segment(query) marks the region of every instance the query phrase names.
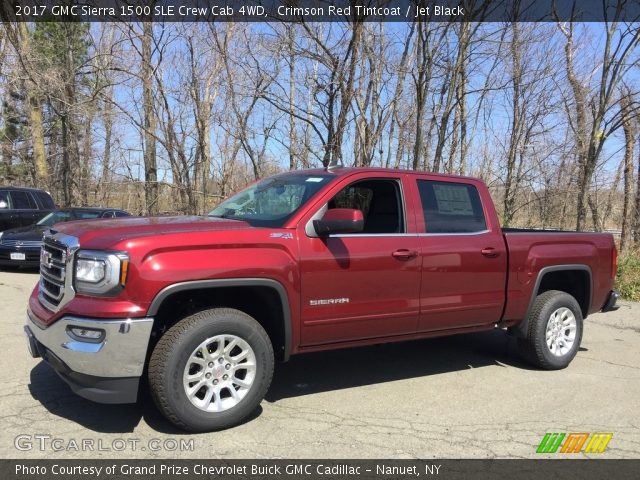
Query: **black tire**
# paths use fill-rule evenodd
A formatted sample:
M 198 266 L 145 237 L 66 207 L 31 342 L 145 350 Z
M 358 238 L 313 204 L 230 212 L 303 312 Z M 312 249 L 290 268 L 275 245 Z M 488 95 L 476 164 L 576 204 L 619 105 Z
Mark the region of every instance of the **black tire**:
M 556 370 L 566 368 L 576 355 L 581 342 L 583 330 L 583 320 L 581 308 L 575 298 L 566 292 L 551 290 L 538 295 L 528 316 L 528 326 L 526 337 L 518 339 L 518 345 L 523 358 L 536 367 L 548 370 Z M 546 338 L 547 325 L 555 311 L 563 307 L 569 309 L 576 319 L 576 333 L 572 347 L 565 353 L 561 355 L 554 355 L 547 345 Z
M 201 432 L 225 429 L 240 423 L 255 410 L 268 390 L 273 376 L 274 364 L 273 348 L 268 335 L 260 324 L 250 316 L 238 310 L 226 308 L 216 308 L 196 313 L 181 320 L 165 333 L 154 348 L 149 362 L 148 375 L 150 390 L 155 403 L 164 416 L 172 423 L 182 429 L 194 432 Z M 219 335 L 232 335 L 241 339 L 249 345 L 255 356 L 256 364 L 253 382 L 243 398 L 234 406 L 222 411 L 205 411 L 192 404 L 188 397 L 183 384 L 183 376 L 187 362 L 196 348 L 208 339 Z

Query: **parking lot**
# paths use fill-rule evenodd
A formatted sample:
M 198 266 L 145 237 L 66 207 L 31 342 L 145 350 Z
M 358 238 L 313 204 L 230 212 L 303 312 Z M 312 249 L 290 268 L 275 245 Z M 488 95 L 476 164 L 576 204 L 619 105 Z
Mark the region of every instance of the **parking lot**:
M 640 304 L 623 303 L 618 312 L 594 315 L 587 320 L 581 351 L 568 369 L 555 372 L 533 370 L 519 360 L 514 341 L 500 331 L 299 356 L 277 367 L 273 384 L 262 406 L 246 424 L 223 432 L 189 435 L 174 429 L 156 411 L 147 395 L 136 405 L 98 405 L 75 396 L 47 365 L 28 356 L 22 329 L 28 295 L 38 278 L 36 273 L 2 271 L 0 275 L 0 301 L 2 312 L 0 331 L 1 382 L 1 407 L 0 456 L 4 458 L 129 458 L 144 457 L 245 458 L 444 458 L 536 457 L 535 449 L 546 432 L 614 432 L 603 458 L 640 458 Z

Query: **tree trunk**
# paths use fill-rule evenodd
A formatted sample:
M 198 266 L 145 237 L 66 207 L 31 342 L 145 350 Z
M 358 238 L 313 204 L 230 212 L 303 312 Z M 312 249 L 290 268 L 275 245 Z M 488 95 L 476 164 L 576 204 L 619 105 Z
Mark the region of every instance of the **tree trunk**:
M 156 146 L 155 132 L 157 123 L 154 105 L 152 54 L 153 30 L 153 22 L 147 21 L 143 23 L 142 48 L 142 80 L 143 84 L 144 148 L 145 190 L 145 205 L 146 213 L 150 215 L 157 214 L 159 210 L 158 197 Z
M 298 143 L 296 129 L 296 119 L 294 115 L 294 111 L 296 103 L 295 53 L 294 51 L 295 41 L 295 23 L 287 25 L 288 41 L 289 69 L 289 169 L 293 170 L 297 167 L 298 159 L 297 151 Z
M 622 110 L 622 119 L 625 142 L 624 157 L 624 186 L 622 227 L 620 245 L 620 251 L 623 252 L 630 246 L 631 238 L 632 221 L 631 214 L 632 209 L 631 204 L 633 193 L 633 178 L 635 131 L 632 119 L 632 101 L 628 93 L 622 97 L 620 106 Z
M 634 234 L 634 245 L 636 248 L 640 247 L 640 159 L 638 162 L 638 166 L 636 182 L 635 206 L 635 210 L 633 226 Z M 638 139 L 640 145 L 640 136 Z
M 109 201 L 110 185 L 111 143 L 112 143 L 113 116 L 113 105 L 112 100 L 113 90 L 111 87 L 105 94 L 105 100 L 103 103 L 103 110 L 102 115 L 105 134 L 104 145 L 101 169 L 101 176 L 99 180 L 101 204 L 108 205 Z
M 513 220 L 517 187 L 517 180 L 515 175 L 517 159 L 518 147 L 521 137 L 523 114 L 521 104 L 522 71 L 521 60 L 521 54 L 519 30 L 519 24 L 515 21 L 512 25 L 512 37 L 510 45 L 510 53 L 512 64 L 512 68 L 511 83 L 513 87 L 512 112 L 512 118 L 507 159 L 502 221 L 504 226 L 509 226 Z
M 49 188 L 49 170 L 45 155 L 43 120 L 42 107 L 41 102 L 36 91 L 36 86 L 29 77 L 25 82 L 25 88 L 28 101 L 28 105 L 31 135 L 33 151 L 33 157 L 35 176 L 35 185 L 42 188 Z M 21 44 L 23 48 L 22 55 L 29 55 L 30 41 L 30 35 L 26 22 L 18 22 L 18 30 Z

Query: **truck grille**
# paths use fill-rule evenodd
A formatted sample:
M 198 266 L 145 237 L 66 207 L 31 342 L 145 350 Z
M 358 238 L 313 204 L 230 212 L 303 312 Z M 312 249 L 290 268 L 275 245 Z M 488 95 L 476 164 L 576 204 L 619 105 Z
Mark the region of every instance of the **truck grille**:
M 0 242 L 1 245 L 11 247 L 35 247 L 39 248 L 43 242 L 40 240 L 33 241 L 27 240 L 22 240 L 2 239 Z
M 49 310 L 56 311 L 73 298 L 74 294 L 71 276 L 74 252 L 79 248 L 78 240 L 73 237 L 51 231 L 44 236 L 40 256 L 40 272 L 39 295 L 40 302 Z

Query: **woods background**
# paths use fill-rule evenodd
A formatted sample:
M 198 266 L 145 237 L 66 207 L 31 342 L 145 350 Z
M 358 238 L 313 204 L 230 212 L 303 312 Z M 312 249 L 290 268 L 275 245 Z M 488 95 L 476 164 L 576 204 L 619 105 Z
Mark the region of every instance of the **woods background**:
M 433 23 L 418 21 L 411 23 L 3 23 L 0 29 L 0 184 L 38 186 L 51 192 L 57 203 L 64 206 L 97 205 L 118 207 L 140 214 L 206 212 L 223 197 L 257 178 L 282 170 L 322 166 L 338 161 L 348 166 L 382 166 L 479 176 L 489 185 L 504 225 L 512 226 L 620 231 L 620 248 L 626 252 L 640 246 L 640 24 L 613 20 L 607 23 Z

